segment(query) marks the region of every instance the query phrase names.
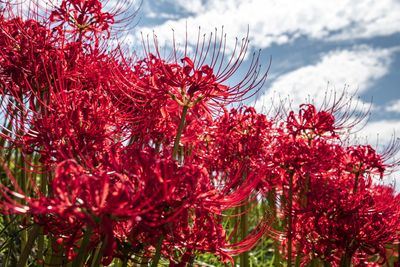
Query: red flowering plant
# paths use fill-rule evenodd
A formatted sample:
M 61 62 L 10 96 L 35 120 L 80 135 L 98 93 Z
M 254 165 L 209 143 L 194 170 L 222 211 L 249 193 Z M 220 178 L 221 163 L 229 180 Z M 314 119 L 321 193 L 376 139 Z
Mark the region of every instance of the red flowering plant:
M 352 263 L 357 266 L 369 262 L 375 262 L 381 265 L 387 262 L 387 256 L 386 245 L 396 242 L 399 220 L 398 196 L 394 193 L 392 187 L 384 186 L 364 187 L 355 192 L 347 189 L 354 185 L 354 178 L 344 176 L 321 179 L 314 182 L 307 196 L 309 202 L 307 207 L 299 211 L 296 222 L 297 228 L 296 238 L 301 247 L 301 253 L 308 256 L 303 258 L 303 265 L 309 262 L 328 262 L 335 266 L 348 266 Z
M 231 57 L 226 59 L 224 34 L 200 38 L 192 53 L 178 51 L 173 43 L 172 56 L 163 58 L 155 36 L 153 49 L 145 40 L 143 58 L 124 54 L 123 49 L 109 45 L 121 19 L 123 2 L 106 10 L 102 1 L 64 0 L 44 11 L 37 2 L 28 17 L 15 11 L 19 9 L 7 3 L 0 13 L 0 95 L 1 99 L 0 174 L 1 249 L 5 266 L 98 266 L 102 265 L 127 266 L 138 263 L 147 265 L 191 266 L 199 259 L 209 259 L 203 254 L 214 254 L 222 264 L 235 264 L 237 254 L 241 265 L 248 266 L 253 254 L 248 252 L 259 242 L 271 238 L 275 244 L 262 253 L 261 260 L 273 264 L 302 265 L 319 263 L 345 266 L 394 262 L 388 253 L 398 241 L 399 216 L 398 197 L 391 187 L 375 185 L 372 176 L 382 176 L 388 164 L 371 146 L 344 146 L 334 109 L 319 111 L 312 105 L 301 105 L 299 113 L 291 112 L 283 122 L 277 115 L 271 119 L 248 106 L 230 107 L 253 96 L 263 85 L 267 73 L 259 65 L 259 55 L 255 54 L 241 81 L 230 85 L 230 79 L 239 69 L 246 57 L 248 38 L 237 43 Z M 274 256 L 268 259 L 272 249 Z
M 378 186 L 373 183 L 373 177 L 378 178 L 382 176 L 386 168 L 390 166 L 371 146 L 344 146 L 333 114 L 328 111 L 317 111 L 313 105 L 301 105 L 298 113 L 290 112 L 286 122 L 280 125 L 287 128 L 280 128 L 279 138 L 274 149 L 273 160 L 274 168 L 281 180 L 278 184 L 274 199 L 280 198 L 280 205 L 274 206 L 278 211 L 278 219 L 282 222 L 284 239 L 280 244 L 282 252 L 286 257 L 288 266 L 295 263 L 303 266 L 329 264 L 333 266 L 346 266 L 376 262 L 380 264 L 387 262 L 387 246 L 398 242 L 398 196 L 390 186 Z M 388 200 L 385 205 L 380 199 Z
M 127 61 L 112 57 L 116 53 L 99 50 L 98 35 L 108 30 L 114 19 L 110 13 L 102 13 L 100 1 L 62 1 L 61 5 L 50 13 L 49 24 L 38 24 L 47 34 L 42 38 L 51 45 L 40 47 L 49 51 L 39 55 L 39 60 L 47 63 L 33 66 L 37 74 L 28 79 L 29 69 L 17 79 L 11 69 L 15 63 L 5 53 L 2 57 L 2 94 L 4 102 L 2 111 L 8 121 L 2 133 L 3 150 L 16 149 L 20 154 L 20 173 L 26 176 L 15 179 L 4 161 L 2 166 L 10 182 L 2 184 L 1 210 L 7 220 L 16 214 L 29 235 L 28 240 L 22 240 L 20 257 L 13 262 L 21 266 L 27 262 L 29 253 L 37 240 L 39 248 L 45 248 L 44 236 L 48 237 L 51 253 L 46 255 L 40 250 L 37 256 L 38 263 L 57 265 L 71 261 L 74 266 L 108 264 L 116 257 L 126 262 L 153 256 L 152 263 L 156 267 L 161 255 L 170 259 L 170 265 L 184 265 L 194 259 L 195 253 L 210 252 L 219 255 L 223 261 L 232 260 L 230 255 L 251 248 L 264 232 L 265 224 L 254 230 L 252 235 L 235 244 L 230 244 L 222 225 L 222 211 L 242 205 L 254 190 L 253 185 L 258 178 L 252 175 L 246 180 L 241 179 L 241 169 L 227 173 L 235 183 L 218 182 L 219 177 L 214 177 L 200 160 L 203 149 L 191 155 L 188 150 L 204 144 L 207 128 L 214 124 L 214 118 L 210 115 L 206 102 L 221 97 L 231 102 L 261 82 L 265 77 L 244 86 L 229 87 L 219 83 L 235 72 L 238 62 L 216 76 L 207 64 L 196 70 L 188 56 L 182 60 L 183 66 L 168 63 L 160 58 L 145 59 L 130 66 Z M 16 27 L 24 38 L 27 36 L 19 18 L 2 21 L 17 21 Z M 3 37 L 13 47 L 20 44 L 6 31 Z M 181 98 L 173 97 L 181 86 L 187 88 Z M 37 48 L 34 42 L 27 47 L 28 55 Z M 188 149 L 184 155 L 178 155 L 178 150 Z M 139 128 L 136 123 L 150 121 Z M 21 63 L 16 69 L 25 70 Z M 15 83 L 18 89 L 13 91 Z

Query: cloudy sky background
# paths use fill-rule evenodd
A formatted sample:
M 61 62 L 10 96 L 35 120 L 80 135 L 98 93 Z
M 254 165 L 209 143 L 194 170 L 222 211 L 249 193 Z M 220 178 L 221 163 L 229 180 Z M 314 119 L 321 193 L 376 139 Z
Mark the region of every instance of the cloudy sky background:
M 272 60 L 269 76 L 257 100 L 250 103 L 260 109 L 269 105 L 271 98 L 290 98 L 294 107 L 310 98 L 320 104 L 327 90 L 340 92 L 345 88 L 349 94 L 356 94 L 361 98 L 355 100 L 359 105 L 372 103 L 370 121 L 358 135 L 368 137 L 368 141 L 372 143 L 376 141 L 378 135 L 381 144 L 389 142 L 394 133 L 400 137 L 400 0 L 363 0 L 359 1 L 345 0 L 330 1 L 310 0 L 299 1 L 281 0 L 144 0 L 137 16 L 138 24 L 126 41 L 139 46 L 134 40 L 140 40 L 140 33 L 152 35 L 154 30 L 161 45 L 171 45 L 173 28 L 178 43 L 183 42 L 187 32 L 189 45 L 195 46 L 199 25 L 203 34 L 213 32 L 216 27 L 220 31 L 222 25 L 227 36 L 227 55 L 233 50 L 235 37 L 245 37 L 249 28 L 250 49 L 256 51 L 261 49 L 262 53 L 261 58 L 265 67 Z M 236 73 L 239 78 L 242 73 Z

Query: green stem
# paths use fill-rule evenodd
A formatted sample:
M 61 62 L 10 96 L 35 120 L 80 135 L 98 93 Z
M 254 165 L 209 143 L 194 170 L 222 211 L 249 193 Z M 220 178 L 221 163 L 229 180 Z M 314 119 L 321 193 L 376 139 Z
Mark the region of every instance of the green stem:
M 359 175 L 361 173 L 357 172 L 355 175 L 355 180 L 354 184 L 353 193 L 357 193 L 358 189 Z
M 64 253 L 62 246 L 58 244 L 55 238 L 53 237 L 54 238 L 50 238 L 49 253 L 46 253 L 46 258 L 45 262 L 49 262 L 48 266 L 63 266 L 64 262 L 63 252 Z M 48 261 L 47 259 L 48 257 Z
M 95 252 L 94 259 L 92 262 L 91 267 L 95 267 L 100 266 L 100 263 L 103 256 L 103 252 L 105 247 L 106 247 L 107 243 L 107 238 L 102 242 L 101 246 L 98 246 Z
M 348 253 L 345 253 L 341 259 L 340 263 L 340 267 L 350 267 L 351 265 L 351 256 L 348 255 Z
M 72 267 L 79 267 L 83 266 L 85 256 L 87 253 L 87 248 L 89 244 L 91 235 L 92 235 L 92 229 L 90 228 L 86 230 L 86 232 L 83 237 L 80 248 L 78 254 L 73 262 Z
M 287 267 L 292 266 L 292 223 L 293 218 L 292 217 L 293 197 L 293 178 L 294 174 L 295 173 L 291 172 L 289 174 L 289 182 L 288 203 L 288 231 L 287 233 L 288 237 L 288 241 L 287 246 L 288 244 L 287 252 L 288 256 L 287 263 Z
M 178 159 L 179 145 L 183 129 L 185 122 L 186 115 L 189 108 L 188 106 L 183 106 L 181 118 L 180 123 L 178 127 L 177 134 L 174 142 L 173 153 L 173 157 L 176 161 Z
M 277 216 L 277 211 L 276 198 L 277 198 L 275 189 L 271 189 L 268 193 L 267 198 L 267 203 L 268 217 L 273 218 L 272 225 L 273 229 L 277 229 L 281 230 L 281 228 L 279 223 L 279 219 Z M 271 266 L 279 266 L 281 263 L 280 243 L 276 240 L 273 240 L 273 244 L 272 245 L 274 253 L 272 258 L 271 261 Z
M 243 205 L 242 205 L 240 209 L 242 214 L 240 219 L 241 235 L 241 240 L 244 240 L 246 237 L 248 233 L 249 228 L 248 221 L 248 215 L 246 211 L 247 205 L 245 204 Z M 248 267 L 250 266 L 249 257 L 249 253 L 247 252 L 242 252 L 244 253 L 240 254 L 240 266 L 243 267 Z
M 128 265 L 128 257 L 126 257 L 123 259 L 122 266 L 120 267 L 127 267 Z
M 40 227 L 38 240 L 37 251 L 37 258 L 38 262 L 42 262 L 44 258 L 43 251 L 44 253 L 44 247 L 45 239 L 43 233 L 43 227 Z
M 161 252 L 163 240 L 164 238 L 162 234 L 159 240 L 156 248 L 156 252 L 153 258 L 152 262 L 151 267 L 157 267 L 161 257 Z
M 397 261 L 399 264 L 400 267 L 400 242 L 398 245 L 398 256 Z
M 190 258 L 189 262 L 188 263 L 188 267 L 193 267 L 194 266 L 195 256 L 196 255 L 192 255 Z
M 150 260 L 148 260 L 150 259 L 144 256 L 143 255 L 140 263 L 141 264 L 137 266 L 144 266 L 148 267 L 148 264 Z
M 29 234 L 28 239 L 26 243 L 20 256 L 19 260 L 17 264 L 17 267 L 25 267 L 30 253 L 31 253 L 32 249 L 33 248 L 35 239 L 36 239 L 40 232 L 41 227 L 38 225 L 34 225 L 32 229 Z
M 15 266 L 16 264 L 15 260 L 14 259 L 11 255 L 13 251 L 15 246 L 13 245 L 16 243 L 12 242 L 6 242 L 10 245 L 8 245 L 7 253 L 4 260 L 3 261 L 4 266 Z

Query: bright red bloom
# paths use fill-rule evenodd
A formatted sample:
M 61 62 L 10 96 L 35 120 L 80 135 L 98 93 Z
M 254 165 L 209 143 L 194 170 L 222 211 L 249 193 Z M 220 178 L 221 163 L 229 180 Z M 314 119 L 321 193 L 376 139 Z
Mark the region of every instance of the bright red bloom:
M 232 256 L 250 250 L 270 228 L 271 221 L 280 220 L 281 224 L 273 222 L 285 233 L 272 236 L 286 251 L 281 254 L 290 261 L 296 256 L 301 257 L 304 264 L 316 258 L 334 265 L 344 259 L 360 265 L 375 257 L 381 264 L 386 261 L 385 244 L 397 242 L 399 227 L 399 197 L 391 187 L 373 185 L 371 176 L 385 172 L 385 158 L 369 146 L 345 146 L 338 131 L 343 122 L 335 117 L 336 107 L 318 111 L 312 104 L 302 105 L 298 113 L 290 112 L 286 120 L 270 119 L 249 107 L 227 109 L 227 105 L 252 97 L 261 87 L 267 75 L 259 65 L 259 54 L 252 57 L 243 78 L 238 83 L 230 83 L 231 78 L 247 58 L 248 38 L 237 44 L 230 58 L 225 58 L 225 37 L 199 40 L 193 54 L 186 49 L 180 55 L 173 43 L 172 57 L 164 59 L 154 37 L 154 49 L 145 43 L 144 59 L 127 58 L 121 49 L 107 48 L 112 26 L 116 21 L 116 10 L 106 10 L 98 0 L 64 0 L 50 13 L 43 12 L 43 18 L 49 15 L 50 22 L 39 23 L 37 19 L 24 19 L 0 10 L 0 76 L 1 113 L 5 122 L 0 133 L 2 147 L 17 153 L 15 164 L 0 163 L 8 180 L 0 185 L 0 213 L 26 216 L 23 223 L 43 226 L 45 235 L 56 241 L 67 261 L 73 261 L 81 249 L 87 249 L 87 264 L 91 265 L 101 243 L 100 255 L 103 265 L 110 264 L 115 257 L 131 261 L 133 254 L 151 258 L 159 253 L 170 261 L 170 266 L 185 266 L 199 253 L 213 253 L 225 263 L 234 261 Z M 237 242 L 232 241 L 237 229 L 224 230 L 224 218 L 232 209 L 247 208 L 247 203 L 267 199 L 271 217 L 263 219 L 249 231 L 240 228 L 240 234 L 248 236 Z M 24 174 L 15 179 L 21 161 Z M 47 175 L 38 177 L 39 170 Z M 86 239 L 88 247 L 81 246 Z
M 301 254 L 305 264 L 315 258 L 335 264 L 340 262 L 340 258 L 349 256 L 355 263 L 377 254 L 385 261 L 384 245 L 395 241 L 398 222 L 396 218 L 398 214 L 397 198 L 392 191 L 384 193 L 377 187 L 372 185 L 371 174 L 382 174 L 385 169 L 385 165 L 382 158 L 369 146 L 351 146 L 346 148 L 341 141 L 334 125 L 335 119 L 329 112 L 317 112 L 313 105 L 302 105 L 298 116 L 292 111 L 289 115 L 287 121 L 277 126 L 277 137 L 273 143 L 272 171 L 281 181 L 278 185 L 277 198 L 283 198 L 282 207 L 278 207 L 278 216 L 283 220 L 291 220 L 291 223 L 286 222 L 286 239 L 282 244 L 294 255 Z M 387 208 L 381 205 L 380 198 L 387 193 Z M 387 226 L 378 227 L 383 218 L 388 218 Z M 363 229 L 363 225 L 374 225 L 373 228 Z M 361 238 L 353 244 L 351 240 Z M 368 236 L 363 234 L 370 230 Z M 287 248 L 290 242 L 292 249 Z
M 86 41 L 90 40 L 94 37 L 97 47 L 99 35 L 105 32 L 109 35 L 109 28 L 114 22 L 114 15 L 103 11 L 102 3 L 98 0 L 63 0 L 60 5 L 51 14 L 49 18 L 51 22 L 54 22 L 56 26 L 53 26 L 61 36 L 62 34 L 69 33 L 77 37 L 79 41 Z
M 245 58 L 249 40 L 245 37 L 240 45 L 237 43 L 232 55 L 228 60 L 224 58 L 224 47 L 225 39 L 218 40 L 214 39 L 214 46 L 211 41 L 199 41 L 194 55 L 190 55 L 185 51 L 181 57 L 174 47 L 172 60 L 165 60 L 160 54 L 156 37 L 154 37 L 154 53 L 150 52 L 150 44 L 144 44 L 146 56 L 133 65 L 135 79 L 127 79 L 123 77 L 120 79 L 125 82 L 129 82 L 133 85 L 129 90 L 121 93 L 118 95 L 125 95 L 136 103 L 126 103 L 124 104 L 134 106 L 143 101 L 151 101 L 155 99 L 164 100 L 168 98 L 178 103 L 179 106 L 192 108 L 197 105 L 201 106 L 203 113 L 209 113 L 216 110 L 221 110 L 221 107 L 227 104 L 240 101 L 252 96 L 260 89 L 266 78 L 267 72 L 263 73 L 259 64 L 259 55 L 254 55 L 250 65 L 247 70 L 242 80 L 235 84 L 227 84 L 232 75 L 237 72 Z
M 385 169 L 385 165 L 380 155 L 370 146 L 366 145 L 367 146 L 353 146 L 348 148 L 346 152 L 346 157 L 344 160 L 346 170 L 350 172 L 358 175 L 362 175 L 367 174 L 367 175 L 374 174 L 378 174 L 382 179 Z
M 330 134 L 334 134 L 335 128 L 334 124 L 335 120 L 334 116 L 330 113 L 325 111 L 317 111 L 313 105 L 309 104 L 307 105 L 301 105 L 298 115 L 295 115 L 294 111 L 291 111 L 288 117 L 287 122 L 287 129 L 294 135 L 303 134 L 312 138 L 316 135 L 319 136 L 327 133 Z
M 383 264 L 386 260 L 386 254 L 385 245 L 396 241 L 399 222 L 399 213 L 398 196 L 391 187 L 379 186 L 360 190 L 356 193 L 352 193 L 352 186 L 353 180 L 348 178 L 340 179 L 325 178 L 327 179 L 312 181 L 310 190 L 307 195 L 308 207 L 298 211 L 296 237 L 302 248 L 305 263 L 315 257 L 331 263 L 338 267 L 341 258 L 347 256 L 355 263 L 366 260 L 373 255 L 379 256 L 379 263 Z
M 210 125 L 203 137 L 203 142 L 199 143 L 197 147 L 197 153 L 193 156 L 208 167 L 210 171 L 216 177 L 226 177 L 220 182 L 229 185 L 226 189 L 230 191 L 229 187 L 233 187 L 242 183 L 246 175 L 253 177 L 255 183 L 260 182 L 260 179 L 264 180 L 264 176 L 269 174 L 270 157 L 269 156 L 272 150 L 274 135 L 272 124 L 273 122 L 267 119 L 265 115 L 256 113 L 255 109 L 250 107 L 241 107 L 243 108 L 227 110 Z M 237 173 L 243 173 L 243 177 L 235 174 Z M 239 180 L 230 180 L 234 178 Z
M 24 20 L 18 17 L 12 18 L 7 18 L 0 13 L 0 45 L 2 48 L 0 52 L 0 95 L 9 95 L 19 98 L 21 94 L 34 95 L 44 91 L 48 73 L 51 72 L 51 63 L 56 54 L 55 41 L 51 36 L 51 32 L 46 26 L 34 20 Z M 22 101 L 22 99 L 17 100 Z

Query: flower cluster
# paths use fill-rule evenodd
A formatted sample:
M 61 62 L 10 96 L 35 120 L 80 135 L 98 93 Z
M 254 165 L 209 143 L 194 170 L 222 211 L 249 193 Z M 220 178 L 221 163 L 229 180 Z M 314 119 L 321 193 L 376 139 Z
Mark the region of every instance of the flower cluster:
M 399 213 L 398 196 L 390 186 L 377 185 L 372 181 L 382 176 L 387 166 L 381 156 L 370 146 L 344 146 L 337 128 L 333 114 L 322 111 L 317 111 L 313 105 L 301 105 L 298 114 L 291 111 L 279 134 L 278 141 L 273 149 L 274 172 L 278 172 L 277 193 L 275 197 L 282 199 L 282 205 L 277 209 L 286 221 L 284 230 L 286 238 L 282 245 L 282 249 L 288 258 L 288 262 L 295 262 L 294 258 L 304 266 L 308 264 L 329 263 L 333 266 L 350 266 L 351 263 L 362 266 L 371 260 L 380 264 L 387 263 L 386 246 L 398 242 Z
M 246 37 L 230 59 L 224 59 L 224 38 L 219 45 L 200 41 L 194 55 L 184 52 L 182 56 L 174 49 L 172 59 L 162 58 L 155 38 L 153 51 L 145 44 L 145 57 L 134 60 L 117 48 L 102 49 L 110 39 L 111 26 L 116 22 L 115 13 L 105 10 L 100 0 L 62 0 L 59 5 L 43 15 L 44 21 L 15 15 L 10 7 L 0 10 L 0 115 L 2 123 L 0 134 L 1 161 L 0 212 L 6 217 L 15 217 L 20 226 L 35 229 L 26 241 L 22 238 L 19 266 L 24 266 L 32 249 L 40 262 L 51 265 L 62 265 L 72 261 L 73 266 L 87 266 L 109 265 L 117 258 L 127 265 L 129 261 L 157 266 L 161 257 L 168 261 L 170 266 L 185 266 L 193 264 L 196 256 L 206 253 L 214 254 L 224 263 L 234 263 L 233 257 L 251 250 L 262 239 L 271 238 L 275 243 L 274 250 L 289 264 L 329 263 L 335 266 L 363 265 L 368 262 L 387 263 L 387 246 L 397 243 L 400 220 L 399 197 L 391 187 L 376 184 L 373 180 L 383 176 L 387 165 L 381 155 L 368 145 L 346 146 L 333 110 L 318 110 L 310 104 L 300 106 L 299 112 L 290 111 L 285 119 L 279 116 L 269 118 L 249 106 L 229 107 L 251 96 L 260 89 L 266 77 L 259 67 L 259 58 L 255 55 L 242 80 L 235 84 L 227 82 L 245 60 L 248 42 Z M 266 202 L 268 210 L 248 227 L 246 217 L 254 207 Z M 33 249 L 37 235 L 45 235 L 49 241 L 47 247 L 39 239 L 37 249 Z M 51 250 L 50 256 L 42 254 Z M 64 259 L 57 263 L 56 257 Z
M 98 41 L 97 35 L 108 30 L 114 16 L 102 10 L 101 1 L 62 1 L 59 7 L 50 12 L 47 25 L 31 20 L 4 14 L 1 23 L 5 25 L 0 39 L 8 51 L 1 54 L 2 113 L 11 123 L 11 127 L 4 126 L 1 134 L 4 150 L 12 147 L 21 151 L 23 157 L 35 159 L 30 163 L 33 188 L 20 188 L 21 179 L 8 176 L 16 191 L 11 191 L 6 185 L 2 185 L 1 210 L 3 214 L 29 216 L 31 223 L 42 227 L 44 234 L 57 243 L 59 252 L 68 261 L 80 262 L 88 255 L 97 255 L 88 257 L 86 263 L 92 265 L 101 260 L 105 266 L 117 257 L 127 261 L 162 255 L 170 260 L 171 265 L 185 266 L 198 252 L 208 252 L 219 256 L 222 261 L 232 261 L 231 255 L 252 248 L 266 229 L 266 224 L 260 224 L 248 238 L 232 244 L 227 236 L 222 220 L 224 211 L 241 205 L 252 196 L 260 179 L 252 173 L 242 177 L 246 162 L 238 163 L 231 171 L 208 163 L 216 156 L 221 163 L 225 154 L 209 153 L 208 142 L 216 143 L 210 131 L 220 125 L 219 119 L 213 117 L 208 103 L 214 101 L 213 106 L 223 110 L 224 103 L 217 103 L 217 97 L 227 99 L 235 97 L 235 92 L 220 82 L 212 67 L 205 65 L 198 69 L 189 57 L 184 57 L 180 64 L 168 62 L 150 54 L 145 58 L 129 65 L 125 59 L 114 57 L 115 52 L 91 48 L 89 41 Z M 250 88 L 235 88 L 242 94 Z M 251 129 L 250 120 L 246 127 Z M 251 116 L 257 116 L 252 109 Z

